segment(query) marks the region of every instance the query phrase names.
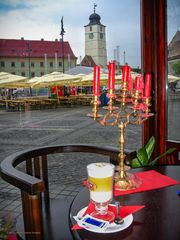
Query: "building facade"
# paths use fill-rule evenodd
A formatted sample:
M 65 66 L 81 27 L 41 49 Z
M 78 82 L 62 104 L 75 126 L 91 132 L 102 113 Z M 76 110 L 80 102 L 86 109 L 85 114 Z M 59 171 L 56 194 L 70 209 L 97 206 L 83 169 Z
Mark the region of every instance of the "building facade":
M 62 42 L 57 40 L 53 41 L 46 41 L 43 39 L 39 40 L 24 40 L 23 38 L 19 40 L 17 39 L 0 39 L 0 71 L 4 72 L 8 72 L 14 74 L 24 76 L 28 78 L 37 77 L 56 71 L 64 72 L 64 71 L 76 66 L 77 59 L 74 54 L 68 42 Z
M 173 38 L 172 39 L 168 46 L 168 73 L 171 74 L 180 76 L 180 31 L 177 31 Z M 176 65 L 176 72 L 175 69 L 175 63 Z
M 108 66 L 107 65 L 107 59 L 106 40 L 106 26 L 102 25 L 100 21 L 101 17 L 97 14 L 95 12 L 95 7 L 94 9 L 94 13 L 90 15 L 89 19 L 90 21 L 88 25 L 84 26 L 85 28 L 85 56 L 91 56 L 94 61 L 96 65 L 100 65 L 104 67 Z

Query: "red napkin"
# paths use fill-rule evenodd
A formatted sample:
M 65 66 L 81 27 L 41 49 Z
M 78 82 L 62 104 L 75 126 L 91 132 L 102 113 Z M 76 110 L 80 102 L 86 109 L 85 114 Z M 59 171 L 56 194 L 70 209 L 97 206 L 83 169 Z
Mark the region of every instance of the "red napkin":
M 123 218 L 127 216 L 136 212 L 145 207 L 145 205 L 140 205 L 138 206 L 121 206 L 120 215 L 121 218 Z M 86 210 L 83 215 L 84 217 L 87 214 L 89 214 L 95 210 L 95 205 L 91 202 L 90 202 Z M 109 205 L 108 208 L 108 210 L 114 212 L 116 218 L 117 215 L 116 208 L 114 205 L 113 205 Z M 72 227 L 72 230 L 84 229 L 81 227 L 77 224 L 76 224 Z
M 179 184 L 179 182 L 169 177 L 159 173 L 159 172 L 152 170 L 148 170 L 150 171 L 139 172 L 135 174 L 142 182 L 142 183 L 137 189 L 122 191 L 115 188 L 114 192 L 114 196 L 119 196 L 134 193 L 146 191 L 161 188 L 177 184 Z

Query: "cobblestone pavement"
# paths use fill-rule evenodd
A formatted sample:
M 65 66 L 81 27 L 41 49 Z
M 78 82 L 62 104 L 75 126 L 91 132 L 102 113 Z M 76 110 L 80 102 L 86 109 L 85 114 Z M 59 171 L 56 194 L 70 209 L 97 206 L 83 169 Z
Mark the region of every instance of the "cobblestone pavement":
M 0 109 L 0 162 L 6 157 L 11 154 L 18 151 L 35 147 L 39 147 L 53 145 L 75 143 L 94 144 L 100 146 L 111 146 L 118 147 L 119 132 L 117 127 L 106 127 L 100 125 L 91 118 L 85 116 L 91 111 L 91 107 L 84 107 L 64 108 L 50 109 L 29 111 L 27 112 L 7 112 Z M 82 181 L 86 178 L 86 165 L 91 162 L 96 161 L 106 161 L 106 159 L 94 158 L 93 154 L 82 154 L 77 153 L 64 156 L 54 155 L 49 162 L 49 176 L 51 193 L 50 198 L 73 198 L 78 192 L 82 185 Z M 10 219 L 15 219 L 21 212 L 20 190 L 16 188 L 1 179 L 0 180 L 0 216 L 5 215 Z M 141 127 L 129 125 L 126 129 L 126 149 L 135 150 L 141 146 Z

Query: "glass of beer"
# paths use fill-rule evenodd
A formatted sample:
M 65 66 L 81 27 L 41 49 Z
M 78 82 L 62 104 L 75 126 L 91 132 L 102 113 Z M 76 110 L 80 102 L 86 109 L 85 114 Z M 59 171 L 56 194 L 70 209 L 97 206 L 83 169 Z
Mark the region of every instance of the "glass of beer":
M 109 211 L 108 210 L 108 206 L 111 201 L 112 201 L 113 197 L 113 184 L 114 170 L 115 168 L 113 164 L 107 163 L 93 163 L 88 165 L 87 164 L 88 181 L 88 185 L 90 193 L 90 199 L 95 205 L 95 211 L 90 214 L 91 216 L 108 221 L 112 221 L 114 218 L 114 213 Z

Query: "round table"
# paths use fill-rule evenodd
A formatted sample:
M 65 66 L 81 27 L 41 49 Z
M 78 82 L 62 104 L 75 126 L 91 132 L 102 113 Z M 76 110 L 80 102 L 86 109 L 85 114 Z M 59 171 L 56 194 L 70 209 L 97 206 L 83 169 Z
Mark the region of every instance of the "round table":
M 81 230 L 75 230 L 71 232 L 74 234 L 75 239 L 96 240 L 117 240 L 123 239 L 126 240 L 157 240 L 169 240 L 171 239 L 176 240 L 180 239 L 180 196 L 178 196 L 177 192 L 180 188 L 179 184 L 171 186 L 165 187 L 159 189 L 153 190 L 137 193 L 114 197 L 114 200 L 118 200 L 123 205 L 145 205 L 145 207 L 139 211 L 133 214 L 133 223 L 127 228 L 125 230 L 114 233 L 94 233 L 83 229 Z M 82 208 L 88 205 L 89 199 L 89 191 L 84 187 L 82 191 L 77 195 L 73 202 L 71 207 L 70 216 L 72 224 L 76 223 L 75 222 L 72 217 L 78 213 Z M 176 180 L 180 181 L 180 166 L 161 166 L 150 168 L 155 170 Z M 150 170 L 146 168 L 142 168 L 135 171 L 139 171 Z

